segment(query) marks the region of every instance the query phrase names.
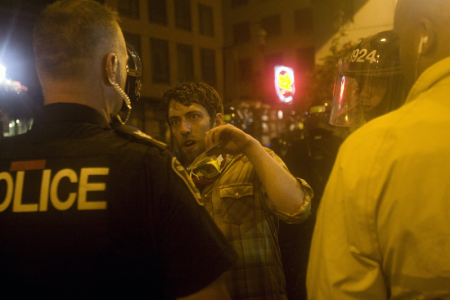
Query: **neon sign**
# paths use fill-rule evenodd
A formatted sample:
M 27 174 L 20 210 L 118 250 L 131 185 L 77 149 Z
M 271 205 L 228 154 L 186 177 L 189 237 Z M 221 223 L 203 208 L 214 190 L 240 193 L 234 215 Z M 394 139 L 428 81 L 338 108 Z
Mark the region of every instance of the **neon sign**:
M 295 93 L 295 88 L 294 73 L 293 69 L 285 66 L 275 66 L 274 70 L 275 72 L 275 84 L 276 92 L 281 102 L 291 102 Z

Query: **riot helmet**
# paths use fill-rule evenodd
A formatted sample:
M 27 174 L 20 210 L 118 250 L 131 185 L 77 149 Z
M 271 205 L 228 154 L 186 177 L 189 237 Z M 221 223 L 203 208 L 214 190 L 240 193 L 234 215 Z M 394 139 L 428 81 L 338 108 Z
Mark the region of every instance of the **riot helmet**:
M 330 130 L 331 127 L 328 122 L 330 113 L 330 106 L 327 102 L 323 104 L 314 104 L 310 106 L 305 114 L 305 126 L 308 131 L 320 128 L 321 129 Z
M 406 96 L 404 75 L 400 64 L 399 53 L 399 40 L 396 34 L 392 31 L 383 31 L 367 38 L 361 41 L 356 47 L 350 57 L 346 57 L 339 60 L 338 73 L 336 77 L 330 119 L 330 124 L 338 126 L 351 127 L 360 126 L 374 118 L 396 109 L 403 104 Z
M 127 42 L 126 44 L 127 48 L 128 59 L 126 67 L 127 75 L 125 89 L 125 91 L 118 90 L 124 101 L 120 112 L 117 117 L 119 121 L 123 124 L 127 121 L 130 115 L 132 107 L 131 106 L 131 101 L 137 101 L 140 96 L 141 83 L 142 71 L 142 64 L 139 56 L 136 50 L 131 44 Z M 125 118 L 121 116 L 126 115 Z
M 131 44 L 127 43 L 127 50 L 129 58 L 126 66 L 127 72 L 127 78 L 126 82 L 125 91 L 132 101 L 137 101 L 140 96 L 141 83 L 142 71 L 142 64 L 140 58 L 135 49 Z

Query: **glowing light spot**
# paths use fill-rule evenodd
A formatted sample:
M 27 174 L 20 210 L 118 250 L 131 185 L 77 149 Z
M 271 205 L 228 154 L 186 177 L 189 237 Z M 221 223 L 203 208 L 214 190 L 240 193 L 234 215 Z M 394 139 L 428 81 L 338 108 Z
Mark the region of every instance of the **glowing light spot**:
M 1 83 L 5 80 L 6 76 L 6 67 L 0 64 L 0 83 Z
M 278 113 L 278 119 L 281 119 L 279 120 L 283 119 L 283 111 L 279 110 Z
M 341 104 L 343 99 L 343 96 L 345 88 L 345 77 L 346 76 L 342 77 L 341 84 L 340 93 L 339 100 L 339 104 Z

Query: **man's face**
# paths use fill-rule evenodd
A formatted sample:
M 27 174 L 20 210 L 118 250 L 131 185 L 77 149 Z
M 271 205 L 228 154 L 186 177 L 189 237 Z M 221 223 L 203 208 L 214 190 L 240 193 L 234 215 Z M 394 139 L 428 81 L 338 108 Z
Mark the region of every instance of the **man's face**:
M 386 93 L 387 89 L 389 83 L 388 78 L 382 77 L 378 77 L 380 78 L 375 77 L 370 79 L 370 85 L 367 81 L 362 87 L 360 91 L 359 96 L 364 105 L 364 109 L 365 113 L 370 113 L 370 111 L 380 104 L 384 97 Z
M 174 100 L 172 100 L 169 105 L 169 110 L 168 114 L 171 131 L 176 143 L 177 148 L 180 150 L 182 156 L 181 158 L 182 162 L 188 164 L 192 163 L 194 159 L 206 150 L 205 142 L 204 140 L 206 132 L 211 129 L 211 119 L 206 109 L 202 106 L 195 103 L 189 106 L 186 106 Z

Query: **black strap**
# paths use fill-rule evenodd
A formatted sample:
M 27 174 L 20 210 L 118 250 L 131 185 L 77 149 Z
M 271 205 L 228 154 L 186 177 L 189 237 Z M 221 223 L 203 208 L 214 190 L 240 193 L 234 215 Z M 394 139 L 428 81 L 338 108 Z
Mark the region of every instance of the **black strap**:
M 137 140 L 146 143 L 148 143 L 157 147 L 162 150 L 166 150 L 169 148 L 166 144 L 156 140 L 155 139 L 136 128 L 128 125 L 120 124 L 114 124 L 113 128 L 117 134 L 124 136 L 132 137 Z

